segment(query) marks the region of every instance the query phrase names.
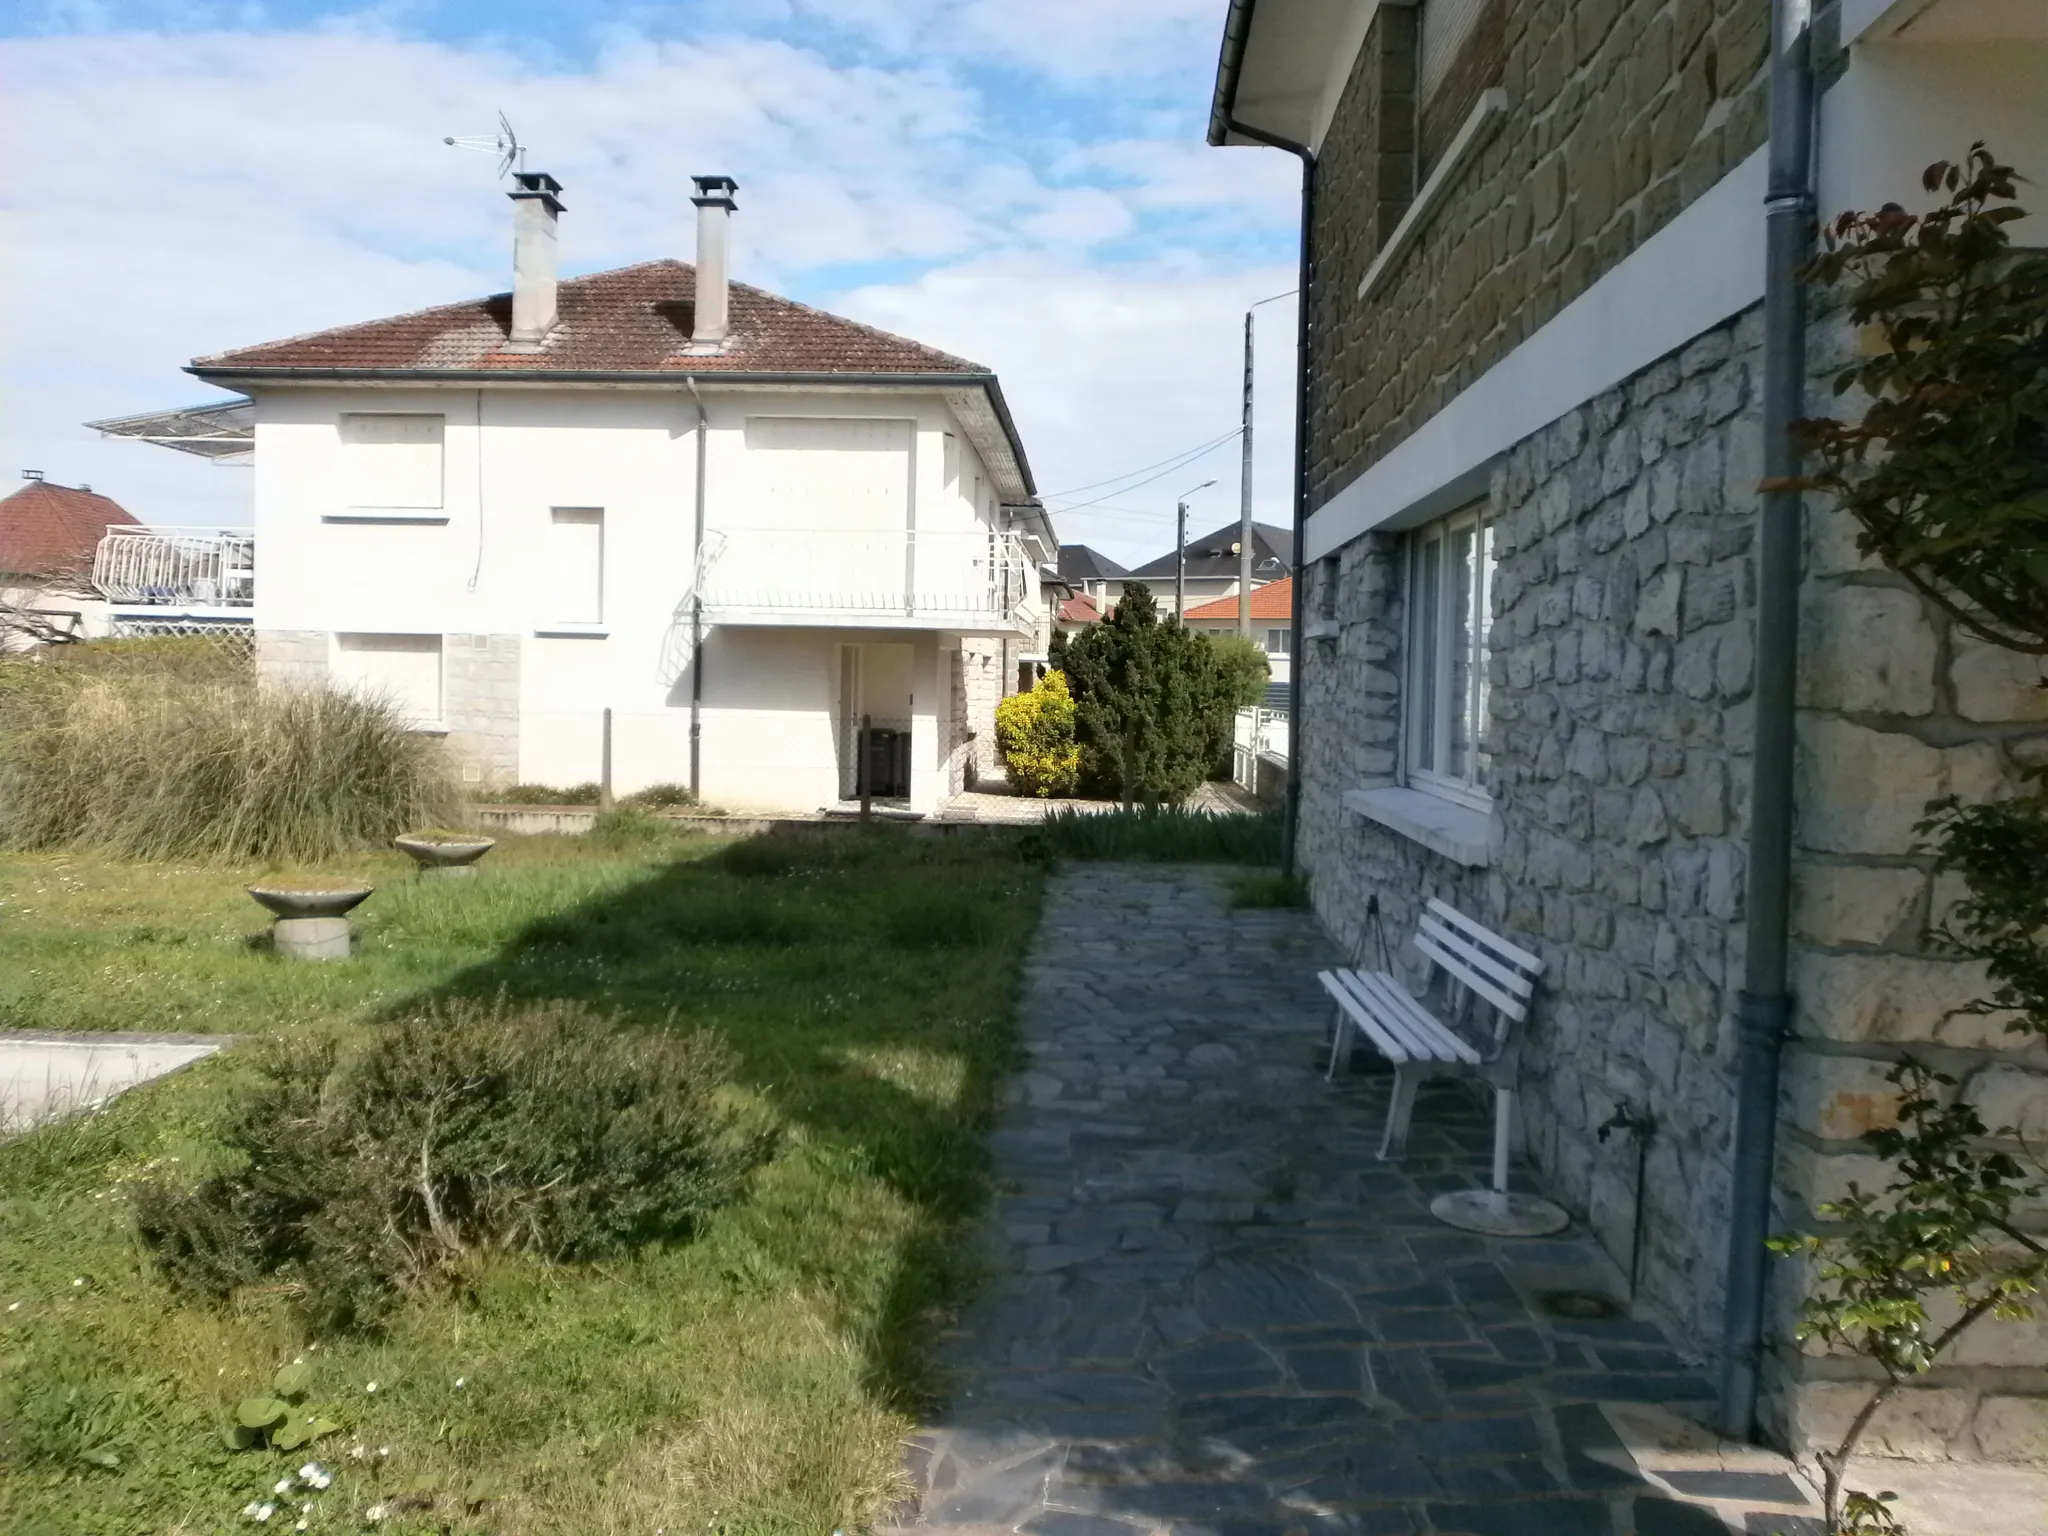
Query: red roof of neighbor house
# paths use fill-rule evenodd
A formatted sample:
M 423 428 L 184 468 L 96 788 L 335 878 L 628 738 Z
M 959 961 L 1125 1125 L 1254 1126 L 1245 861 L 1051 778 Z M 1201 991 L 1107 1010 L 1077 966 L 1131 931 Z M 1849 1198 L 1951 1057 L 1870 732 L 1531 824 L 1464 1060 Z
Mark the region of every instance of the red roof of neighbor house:
M 1099 622 L 1105 615 L 1105 611 L 1095 598 L 1085 595 L 1077 595 L 1060 600 L 1058 607 L 1057 619 L 1064 622 L 1086 623 Z
M 1292 576 L 1253 588 L 1250 617 L 1260 620 L 1286 620 L 1292 617 Z M 1185 616 L 1187 620 L 1236 620 L 1239 610 L 1239 597 L 1234 595 L 1189 608 Z
M 112 499 L 85 489 L 67 487 L 43 481 L 31 481 L 0 502 L 0 573 L 27 576 L 81 575 L 90 570 L 96 547 L 109 524 L 135 525 L 139 521 Z
M 862 374 L 885 373 L 987 375 L 990 369 L 938 350 L 743 284 L 731 284 L 729 345 L 720 354 L 692 355 L 685 352 L 694 324 L 694 268 L 676 260 L 658 260 L 561 281 L 558 290 L 558 323 L 537 351 L 508 351 L 512 296 L 506 293 L 206 356 L 195 360 L 192 372 L 232 374 L 253 369 L 457 371 L 572 373 L 595 372 Z

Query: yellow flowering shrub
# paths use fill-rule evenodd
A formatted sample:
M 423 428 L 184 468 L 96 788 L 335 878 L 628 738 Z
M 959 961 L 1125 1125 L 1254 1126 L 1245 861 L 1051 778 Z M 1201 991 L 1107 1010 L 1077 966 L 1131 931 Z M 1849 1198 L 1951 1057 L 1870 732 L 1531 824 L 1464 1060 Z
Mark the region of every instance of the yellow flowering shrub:
M 1013 789 L 1042 798 L 1072 793 L 1078 778 L 1081 754 L 1075 736 L 1076 707 L 1062 672 L 1050 671 L 1033 690 L 1005 698 L 997 707 L 995 719 L 997 751 Z

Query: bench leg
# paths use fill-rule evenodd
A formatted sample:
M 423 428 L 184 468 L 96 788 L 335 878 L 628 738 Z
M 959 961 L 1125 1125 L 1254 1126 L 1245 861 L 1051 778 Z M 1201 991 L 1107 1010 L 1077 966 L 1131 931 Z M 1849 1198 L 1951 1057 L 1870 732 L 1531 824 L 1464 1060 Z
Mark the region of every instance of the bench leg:
M 1500 1194 L 1506 1194 L 1508 1182 L 1508 1164 L 1515 1096 L 1513 1089 L 1499 1086 L 1496 1091 L 1495 1132 L 1493 1152 L 1493 1189 Z
M 1395 1081 L 1379 1156 L 1381 1160 L 1399 1159 L 1404 1154 L 1416 1093 L 1423 1075 L 1420 1063 L 1398 1063 L 1395 1068 Z
M 1350 1018 L 1341 1006 L 1333 1005 L 1333 1038 L 1330 1058 L 1326 1074 L 1326 1081 L 1333 1081 L 1351 1028 Z

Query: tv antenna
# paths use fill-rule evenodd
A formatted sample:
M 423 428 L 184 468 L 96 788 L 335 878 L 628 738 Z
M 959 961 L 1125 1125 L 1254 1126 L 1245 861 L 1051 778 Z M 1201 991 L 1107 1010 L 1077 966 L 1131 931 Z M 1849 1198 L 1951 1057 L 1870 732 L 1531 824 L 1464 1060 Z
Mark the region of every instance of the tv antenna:
M 443 141 L 446 146 L 494 154 L 499 157 L 497 174 L 502 177 L 515 170 L 523 171 L 527 147 L 519 142 L 512 125 L 501 110 L 498 114 L 499 132 L 489 136 L 446 136 Z

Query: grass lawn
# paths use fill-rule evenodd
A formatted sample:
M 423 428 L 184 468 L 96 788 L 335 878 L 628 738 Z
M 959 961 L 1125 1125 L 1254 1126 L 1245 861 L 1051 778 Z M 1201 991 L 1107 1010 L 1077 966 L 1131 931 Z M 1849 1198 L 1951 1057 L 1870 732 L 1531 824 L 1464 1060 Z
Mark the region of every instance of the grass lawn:
M 13 1536 L 293 1530 L 301 1494 L 260 1525 L 240 1511 L 313 1455 L 335 1473 L 308 1516 L 308 1531 L 823 1532 L 868 1523 L 896 1496 L 902 1443 L 930 1386 L 920 1362 L 935 1320 L 971 1280 L 962 1232 L 983 1197 L 982 1129 L 997 1078 L 1010 1062 L 1016 972 L 1037 910 L 1041 874 L 1012 837 L 845 830 L 739 843 L 632 829 L 580 839 L 505 839 L 476 880 L 416 883 L 398 855 L 348 859 L 316 873 L 368 877 L 382 888 L 358 913 L 359 958 L 329 966 L 280 963 L 260 942 L 266 918 L 241 890 L 263 870 L 130 865 L 69 854 L 0 857 L 0 1027 L 204 1032 L 375 1031 L 396 1012 L 447 997 L 575 998 L 650 1030 L 712 1026 L 739 1054 L 739 1091 L 786 1128 L 778 1157 L 691 1242 L 596 1266 L 476 1259 L 459 1291 L 413 1298 L 378 1340 L 304 1337 L 282 1296 L 244 1293 L 230 1310 L 179 1300 L 162 1285 L 133 1235 L 124 1185 L 151 1172 L 199 1176 L 221 1156 L 210 1132 L 247 1068 L 233 1051 L 119 1098 L 104 1112 L 0 1144 L 0 1528 Z M 221 1436 L 237 1405 L 297 1356 L 313 1369 L 309 1400 L 342 1428 L 301 1452 L 226 1451 Z

